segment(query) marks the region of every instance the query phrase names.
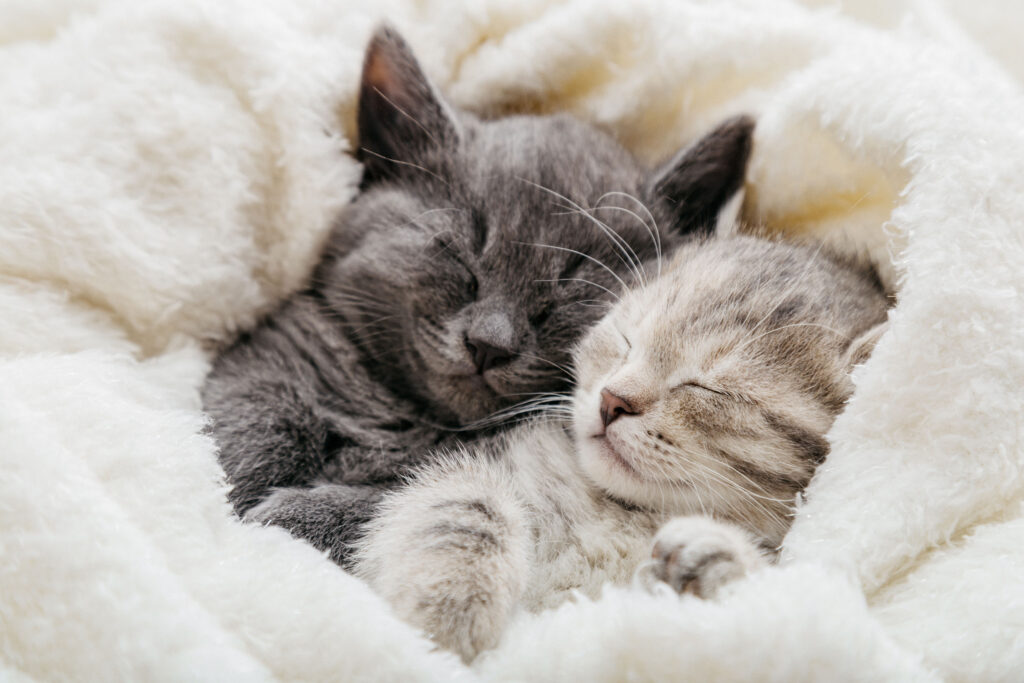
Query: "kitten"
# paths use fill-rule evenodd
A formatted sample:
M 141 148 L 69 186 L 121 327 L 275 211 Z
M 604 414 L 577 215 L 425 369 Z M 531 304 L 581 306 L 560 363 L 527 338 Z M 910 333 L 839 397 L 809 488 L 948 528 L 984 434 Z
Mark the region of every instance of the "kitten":
M 703 229 L 742 181 L 753 123 L 744 117 L 732 120 L 655 172 L 648 171 L 608 136 L 567 116 L 509 117 L 488 122 L 449 106 L 425 77 L 408 47 L 392 29 L 377 30 L 366 51 L 358 108 L 359 159 L 364 165 L 361 191 L 333 229 L 308 288 L 296 294 L 217 358 L 202 394 L 236 511 L 252 520 L 280 525 L 344 563 L 352 542 L 388 487 L 437 447 L 472 439 L 545 404 L 548 392 L 568 389 L 569 350 L 620 289 L 640 274 L 640 264 L 672 250 L 687 234 Z
M 518 609 L 536 610 L 558 604 L 578 589 L 594 596 L 605 581 L 625 583 L 646 560 L 654 576 L 677 589 L 704 596 L 769 560 L 789 527 L 794 501 L 830 449 L 825 434 L 853 390 L 849 370 L 865 359 L 885 327 L 887 298 L 873 271 L 810 248 L 747 236 L 715 237 L 680 248 L 661 278 L 629 292 L 583 340 L 575 353 L 578 387 L 561 415 L 570 419 L 530 425 L 506 434 L 500 441 L 460 450 L 422 469 L 409 486 L 390 495 L 359 550 L 356 571 L 393 604 L 398 614 L 467 660 L 497 643 L 509 618 Z

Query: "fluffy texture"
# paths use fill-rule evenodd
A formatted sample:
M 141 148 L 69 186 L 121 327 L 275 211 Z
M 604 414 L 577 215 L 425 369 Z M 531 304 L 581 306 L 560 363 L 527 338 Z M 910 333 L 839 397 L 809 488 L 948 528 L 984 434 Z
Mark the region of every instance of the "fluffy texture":
M 494 680 L 1014 680 L 1023 667 L 1024 574 L 1024 390 L 1023 221 L 1024 51 L 1016 34 L 1024 9 L 1007 3 L 849 2 L 845 11 L 774 0 L 718 2 L 416 2 L 365 3 L 298 0 L 38 1 L 5 3 L 0 32 L 0 438 L 0 674 L 17 679 L 393 680 L 475 678 Z M 760 115 L 743 215 L 795 235 L 825 235 L 839 246 L 875 256 L 900 297 L 889 331 L 854 377 L 858 391 L 830 433 L 831 454 L 812 482 L 788 538 L 783 565 L 751 576 L 718 602 L 618 590 L 516 622 L 496 650 L 467 670 L 395 620 L 365 586 L 280 529 L 245 527 L 232 518 L 196 396 L 208 363 L 196 342 L 228 339 L 304 283 L 333 216 L 355 190 L 360 168 L 342 152 L 353 134 L 360 55 L 375 19 L 391 16 L 455 104 L 480 112 L 567 111 L 609 130 L 629 149 L 653 162 L 735 111 Z

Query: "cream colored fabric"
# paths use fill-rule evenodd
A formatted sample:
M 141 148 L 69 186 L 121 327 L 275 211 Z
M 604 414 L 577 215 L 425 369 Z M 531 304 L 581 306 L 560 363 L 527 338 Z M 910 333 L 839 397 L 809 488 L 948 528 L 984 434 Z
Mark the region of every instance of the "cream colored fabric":
M 1024 51 L 1018 39 L 1024 11 L 1015 3 L 720 1 L 549 2 L 502 0 L 369 3 L 307 0 L 8 0 L 0 9 L 0 678 L 19 680 L 779 680 L 1015 680 L 1024 669 L 1024 331 Z M 811 486 L 787 542 L 787 559 L 714 604 L 624 589 L 517 620 L 502 645 L 468 670 L 393 618 L 367 588 L 280 530 L 244 527 L 231 516 L 196 396 L 208 362 L 199 344 L 228 338 L 301 284 L 335 213 L 352 195 L 360 170 L 347 156 L 362 43 L 381 15 L 398 25 L 452 101 L 483 113 L 566 110 L 606 128 L 651 162 L 667 156 L 728 114 L 747 110 L 760 118 L 743 215 L 782 232 L 827 240 L 875 257 L 900 299 L 889 332 L 856 376 L 858 391 L 831 433 L 833 452 Z

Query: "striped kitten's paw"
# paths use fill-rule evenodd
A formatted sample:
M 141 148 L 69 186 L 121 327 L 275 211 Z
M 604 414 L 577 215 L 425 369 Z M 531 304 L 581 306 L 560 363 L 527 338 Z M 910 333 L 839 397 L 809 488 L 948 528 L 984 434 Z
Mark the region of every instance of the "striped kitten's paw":
M 676 518 L 663 525 L 656 535 L 652 550 L 655 577 L 671 586 L 679 593 L 691 593 L 703 598 L 710 598 L 724 585 L 743 576 L 767 562 L 745 532 L 734 526 L 707 517 L 691 516 Z

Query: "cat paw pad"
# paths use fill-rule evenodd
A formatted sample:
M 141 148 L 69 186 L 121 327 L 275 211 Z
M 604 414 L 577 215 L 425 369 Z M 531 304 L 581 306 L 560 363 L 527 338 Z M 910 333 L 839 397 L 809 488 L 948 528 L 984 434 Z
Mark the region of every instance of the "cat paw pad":
M 722 586 L 743 576 L 764 564 L 764 558 L 744 532 L 733 526 L 704 517 L 680 517 L 667 522 L 656 534 L 652 550 L 654 576 L 680 593 L 690 593 L 703 598 L 712 597 Z

